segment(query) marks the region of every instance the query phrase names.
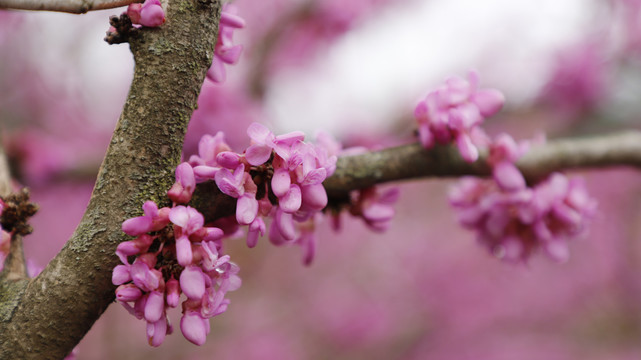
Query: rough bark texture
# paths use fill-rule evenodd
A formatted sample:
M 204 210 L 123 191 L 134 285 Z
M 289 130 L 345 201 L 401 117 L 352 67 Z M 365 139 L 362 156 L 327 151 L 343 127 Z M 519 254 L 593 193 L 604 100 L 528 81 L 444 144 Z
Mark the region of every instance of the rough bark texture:
M 167 23 L 160 28 L 143 30 L 130 40 L 130 47 L 136 62 L 135 74 L 126 104 L 117 125 L 101 169 L 87 210 L 72 238 L 37 278 L 30 281 L 6 282 L 0 283 L 0 359 L 61 359 L 69 353 L 113 300 L 115 287 L 111 283 L 111 270 L 119 261 L 114 255 L 117 244 L 126 239 L 120 228 L 123 219 L 141 214 L 141 205 L 146 200 L 166 201 L 165 193 L 173 181 L 173 170 L 180 160 L 182 141 L 208 67 L 211 63 L 220 9 L 220 1 L 172 0 L 167 7 Z M 64 203 L 59 211 L 64 217 Z

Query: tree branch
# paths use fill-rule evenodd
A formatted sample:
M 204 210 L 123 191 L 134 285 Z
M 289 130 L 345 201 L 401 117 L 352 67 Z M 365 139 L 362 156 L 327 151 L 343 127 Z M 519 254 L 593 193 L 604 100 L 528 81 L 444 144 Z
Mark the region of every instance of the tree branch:
M 50 11 L 80 14 L 95 10 L 102 10 L 116 8 L 128 5 L 132 3 L 143 2 L 139 0 L 0 0 L 0 9 L 28 10 L 37 11 Z
M 455 147 L 437 146 L 430 150 L 425 150 L 419 143 L 415 143 L 364 154 L 338 158 L 336 172 L 323 183 L 330 196 L 340 196 L 352 190 L 365 188 L 378 184 L 394 181 L 425 177 L 454 177 L 467 175 L 486 176 L 491 175 L 491 170 L 486 161 L 487 153 L 482 152 L 478 161 L 469 164 L 463 160 Z M 631 166 L 641 168 L 641 132 L 631 131 L 622 133 L 598 136 L 588 138 L 566 139 L 551 141 L 546 144 L 534 147 L 516 163 L 528 181 L 534 181 L 550 173 L 566 169 L 623 166 Z
M 211 64 L 221 7 L 219 1 L 185 0 L 170 0 L 167 10 L 167 23 L 160 28 L 141 30 L 129 39 L 136 66 L 130 92 L 99 173 L 89 205 L 75 233 L 65 246 L 36 279 L 17 283 L 0 282 L 0 359 L 60 359 L 70 352 L 113 300 L 115 287 L 111 283 L 111 270 L 119 261 L 114 253 L 118 244 L 128 237 L 121 232 L 121 221 L 139 214 L 143 201 L 150 199 L 166 204 L 166 190 L 171 186 L 173 170 L 180 161 L 182 141 L 207 70 Z
M 487 153 L 481 152 L 479 160 L 473 163 L 468 163 L 463 160 L 455 146 L 437 146 L 429 150 L 424 149 L 419 142 L 358 155 L 341 157 L 337 160 L 337 168 L 334 174 L 323 182 L 330 199 L 340 200 L 348 198 L 349 192 L 385 183 L 419 178 L 438 177 L 457 177 L 469 175 L 485 177 L 491 175 L 491 167 L 486 163 Z M 518 167 L 529 182 L 534 182 L 553 172 L 568 169 L 631 166 L 641 169 L 641 132 L 632 131 L 623 133 L 583 138 L 554 140 L 542 145 L 534 147 L 517 162 Z M 214 182 L 206 182 L 198 185 L 191 204 L 205 216 L 206 222 L 235 214 L 235 199 L 221 193 Z

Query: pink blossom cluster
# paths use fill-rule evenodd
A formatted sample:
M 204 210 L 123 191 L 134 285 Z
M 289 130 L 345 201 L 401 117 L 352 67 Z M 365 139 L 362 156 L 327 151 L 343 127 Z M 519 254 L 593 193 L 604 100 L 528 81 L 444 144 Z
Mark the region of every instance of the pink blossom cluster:
M 4 262 L 10 251 L 11 234 L 3 229 L 0 223 L 0 272 L 4 267 Z M 0 217 L 2 214 L 5 204 L 0 198 Z
M 450 203 L 458 210 L 460 224 L 475 231 L 479 242 L 497 257 L 511 262 L 526 261 L 531 254 L 540 249 L 556 261 L 566 261 L 569 256 L 567 240 L 583 233 L 596 208 L 596 202 L 588 196 L 584 183 L 579 178 L 569 179 L 561 173 L 554 173 L 534 186 L 528 186 L 523 176 L 513 163 L 529 148 L 526 143 L 517 144 L 509 135 L 501 134 L 491 145 L 488 161 L 493 170 L 493 179 L 483 179 L 472 177 L 465 178 L 449 193 Z
M 329 199 L 321 182 L 335 170 L 336 156 L 330 155 L 324 147 L 304 142 L 304 133 L 294 132 L 276 136 L 262 124 L 252 123 L 246 131 L 251 139 L 251 145 L 242 153 L 231 152 L 220 131 L 216 136 L 204 135 L 199 144 L 199 153 L 189 158 L 189 164 L 193 167 L 197 182 L 213 180 L 224 194 L 237 199 L 235 221 L 238 225 L 248 225 L 247 245 L 251 248 L 255 246 L 259 237 L 267 232 L 267 227 L 263 218 L 271 216 L 273 220 L 269 228 L 269 239 L 275 245 L 298 244 L 305 248 L 305 263 L 310 263 L 313 258 L 315 243 L 312 234 L 315 215 L 325 208 Z
M 126 14 L 128 15 L 131 20 L 132 24 L 148 27 L 158 27 L 165 23 L 165 14 L 160 1 L 158 0 L 145 0 L 143 4 L 137 3 L 133 3 L 128 6 Z
M 181 330 L 186 339 L 197 345 L 203 345 L 210 330 L 209 319 L 226 311 L 229 301 L 224 295 L 229 291 L 235 290 L 241 285 L 238 266 L 231 262 L 229 256 L 222 254 L 223 231 L 217 227 L 205 227 L 203 215 L 193 208 L 178 204 L 190 202 L 195 186 L 195 179 L 192 167 L 185 163 L 176 168 L 176 182 L 167 194 L 174 202 L 174 206 L 160 208 L 152 201 L 147 201 L 143 206 L 144 215 L 128 219 L 122 225 L 122 231 L 136 238 L 119 244 L 116 253 L 123 263 L 113 268 L 112 283 L 117 286 L 116 298 L 131 314 L 147 322 L 147 335 L 150 345 L 159 347 L 167 334 L 172 333 L 173 329 L 167 318 L 167 310 L 179 306 L 181 293 L 187 298 L 182 302 Z
M 225 81 L 226 77 L 226 73 L 224 68 L 224 64 L 236 64 L 240 57 L 243 49 L 243 45 L 233 45 L 233 33 L 235 29 L 243 28 L 246 25 L 244 19 L 237 15 L 237 10 L 232 4 L 225 4 L 222 9 L 218 34 L 218 38 L 216 44 L 212 63 L 207 73 L 207 78 L 216 83 L 221 83 Z
M 316 242 L 314 230 L 323 217 L 321 211 L 328 205 L 328 197 L 322 182 L 336 170 L 337 153 L 342 151 L 340 145 L 328 136 L 320 136 L 316 145 L 304 141 L 304 134 L 298 131 L 276 136 L 263 125 L 252 123 L 247 131 L 252 143 L 241 153 L 232 152 L 222 133 L 203 136 L 199 142 L 198 153 L 176 167 L 175 182 L 167 193 L 174 206 L 158 208 L 155 202 L 147 200 L 142 207 L 144 215 L 125 220 L 122 225 L 123 232 L 135 238 L 118 245 L 116 252 L 122 263 L 114 268 L 111 281 L 117 286 L 116 298 L 131 314 L 147 322 L 147 335 L 151 346 L 159 346 L 173 330 L 167 318 L 167 310 L 178 306 L 182 293 L 187 298 L 182 303 L 181 331 L 188 340 L 197 345 L 203 344 L 209 331 L 209 319 L 225 311 L 229 303 L 224 294 L 240 287 L 239 268 L 230 261 L 229 255 L 222 255 L 222 239 L 237 234 L 239 225 L 247 225 L 247 245 L 254 248 L 259 237 L 269 232 L 269 241 L 276 245 L 300 245 L 304 251 L 304 264 L 310 264 L 314 258 Z M 394 214 L 393 205 L 398 197 L 397 188 L 380 193 L 375 187 L 356 192 L 349 209 L 352 214 L 363 218 L 369 227 L 377 231 L 385 230 Z M 222 193 L 236 199 L 235 215 L 217 220 L 215 226 L 205 226 L 204 216 L 195 209 L 184 205 L 190 203 L 197 183 L 213 181 Z M 265 219 L 272 217 L 268 232 Z
M 414 114 L 419 126 L 418 131 L 420 142 L 427 149 L 434 147 L 435 143 L 444 144 L 455 142 L 463 158 L 470 163 L 478 159 L 478 146 L 487 143 L 487 136 L 480 126 L 486 118 L 496 114 L 503 106 L 505 99 L 502 93 L 494 89 L 479 89 L 479 78 L 476 72 L 469 72 L 467 80 L 457 77 L 448 78 L 444 85 L 429 93 L 424 100 L 420 101 L 415 110 Z

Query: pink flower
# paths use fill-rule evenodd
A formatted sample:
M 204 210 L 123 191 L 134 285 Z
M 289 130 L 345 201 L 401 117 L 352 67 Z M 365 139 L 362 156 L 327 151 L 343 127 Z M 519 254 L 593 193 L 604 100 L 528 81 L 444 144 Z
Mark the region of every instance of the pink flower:
M 195 190 L 196 183 L 194 171 L 190 164 L 185 162 L 177 166 L 175 173 L 175 177 L 176 181 L 167 194 L 170 199 L 176 203 L 188 203 L 191 199 L 192 195 Z
M 145 215 L 128 219 L 123 222 L 122 229 L 126 234 L 133 236 L 138 236 L 148 232 L 160 230 L 166 226 L 169 222 L 169 208 L 158 209 L 157 205 L 152 201 L 146 201 L 142 207 Z
M 181 272 L 180 279 L 180 287 L 183 293 L 190 299 L 194 300 L 198 300 L 202 298 L 205 293 L 205 276 L 202 271 L 200 267 L 194 266 L 188 266 Z
M 166 315 L 161 317 L 162 318 L 155 322 L 147 322 L 147 334 L 149 345 L 156 347 L 160 346 L 164 340 L 165 337 L 169 331 L 168 323 Z
M 252 145 L 245 150 L 245 156 L 249 164 L 256 166 L 263 164 L 269 159 L 273 150 L 282 157 L 287 156 L 289 148 L 295 143 L 304 139 L 304 134 L 298 131 L 276 136 L 266 127 L 258 123 L 252 123 L 246 132 L 252 141 Z
M 185 338 L 191 342 L 195 344 L 200 346 L 204 344 L 206 340 L 206 337 L 210 330 L 209 320 L 202 317 L 200 312 L 194 311 L 186 311 L 182 316 L 180 324 L 181 330 Z
M 501 108 L 505 100 L 503 95 L 496 89 L 478 89 L 478 75 L 474 72 L 469 72 L 467 81 L 457 77 L 446 80 L 445 84 L 428 94 L 426 98 L 419 103 L 415 110 L 415 116 L 419 124 L 419 138 L 424 147 L 429 149 L 437 142 L 441 144 L 447 144 L 453 141 L 457 144 L 462 157 L 469 162 L 477 161 L 478 151 L 475 144 L 482 141 L 484 134 L 478 127 L 484 119 L 497 113 Z
M 147 27 L 158 27 L 165 23 L 165 13 L 159 0 L 146 0 L 143 4 L 135 3 L 129 5 L 126 13 L 127 13 L 133 24 L 141 25 Z
M 525 261 L 536 249 L 543 249 L 553 260 L 566 261 L 569 255 L 566 240 L 576 236 L 584 231 L 596 208 L 596 202 L 589 198 L 582 182 L 577 179 L 568 180 L 563 174 L 555 173 L 532 188 L 505 188 L 488 179 L 466 178 L 450 192 L 450 202 L 458 210 L 460 224 L 475 231 L 480 243 L 487 247 L 497 257 L 510 261 Z
M 215 48 L 213 60 L 210 68 L 207 73 L 207 78 L 216 83 L 223 83 L 226 79 L 224 64 L 237 64 L 243 49 L 243 45 L 233 45 L 233 34 L 234 30 L 245 26 L 244 20 L 240 17 L 235 15 L 236 9 L 233 5 L 225 4 L 222 11 L 221 16 L 217 43 Z
M 386 191 L 381 194 L 375 187 L 364 189 L 359 191 L 357 198 L 354 202 L 350 210 L 353 215 L 361 216 L 365 222 L 372 230 L 381 232 L 386 230 L 395 214 L 394 204 L 397 202 L 399 195 L 399 188 L 392 188 Z
M 585 111 L 592 109 L 604 100 L 608 92 L 608 65 L 603 45 L 595 41 L 591 41 L 564 49 L 559 53 L 551 75 L 538 97 L 540 101 L 571 116 L 575 116 Z

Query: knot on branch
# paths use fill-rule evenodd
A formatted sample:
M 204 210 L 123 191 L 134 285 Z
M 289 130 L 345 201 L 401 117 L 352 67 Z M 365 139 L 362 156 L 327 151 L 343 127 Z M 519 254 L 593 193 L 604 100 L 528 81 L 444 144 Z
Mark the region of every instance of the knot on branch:
M 134 35 L 139 30 L 134 27 L 130 18 L 125 12 L 119 16 L 111 16 L 109 20 L 111 26 L 106 33 L 106 37 L 103 39 L 109 44 L 118 44 L 128 42 L 129 38 Z
M 22 236 L 30 234 L 34 229 L 28 224 L 28 219 L 34 215 L 38 210 L 38 206 L 35 204 L 30 202 L 30 194 L 27 188 L 23 188 L 20 192 L 11 194 L 2 199 L 4 204 L 0 218 L 0 222 L 3 230 Z

